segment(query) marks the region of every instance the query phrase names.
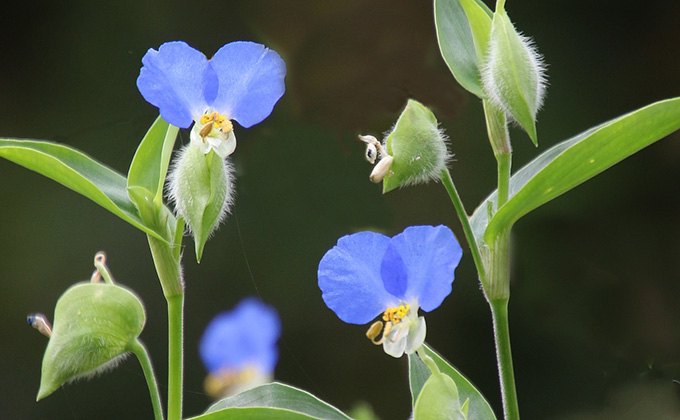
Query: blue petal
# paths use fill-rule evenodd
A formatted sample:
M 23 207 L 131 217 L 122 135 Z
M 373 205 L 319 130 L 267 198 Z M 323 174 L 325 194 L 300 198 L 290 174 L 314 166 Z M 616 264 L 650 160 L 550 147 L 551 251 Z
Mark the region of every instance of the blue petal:
M 395 247 L 391 245 L 388 245 L 381 263 L 381 276 L 385 289 L 391 294 L 401 299 L 405 298 L 404 294 L 406 293 L 408 277 L 407 270 L 403 259 Z
M 430 226 L 411 226 L 391 239 L 386 255 L 395 252 L 402 256 L 406 268 L 408 283 L 404 297 L 407 302 L 417 301 L 420 308 L 428 312 L 438 307 L 451 291 L 454 278 L 454 271 L 462 256 L 462 250 L 451 230 L 445 226 L 441 225 L 436 227 Z
M 219 88 L 216 99 L 212 104 L 212 109 L 238 122 L 241 126 L 248 128 L 264 120 L 271 112 L 274 106 L 284 93 L 285 89 L 284 79 L 286 71 L 285 63 L 276 52 L 256 43 L 240 41 L 226 44 L 216 52 L 210 63 L 219 78 Z
M 354 234 L 341 237 L 335 246 L 326 253 L 320 262 L 318 272 L 318 283 L 322 293 L 322 297 L 327 306 L 337 314 L 340 319 L 347 323 L 364 324 L 370 321 L 388 308 L 396 304 L 400 301 L 386 291 L 381 279 L 380 268 L 382 259 L 391 238 L 374 232 L 360 232 Z
M 253 298 L 244 299 L 232 312 L 224 312 L 216 316 L 208 325 L 200 341 L 199 350 L 202 361 L 210 373 L 215 373 L 223 369 L 238 371 L 249 366 L 257 366 L 264 375 L 273 372 L 278 358 L 278 351 L 276 347 L 276 342 L 280 335 L 280 322 L 274 309 Z
M 168 123 L 183 128 L 188 128 L 194 120 L 206 110 L 208 103 L 205 96 L 215 98 L 217 90 L 217 79 L 209 65 L 206 57 L 200 52 L 181 41 L 163 43 L 158 50 L 149 49 L 142 59 L 143 66 L 137 81 L 138 88 L 143 97 L 150 103 L 159 108 L 160 114 Z

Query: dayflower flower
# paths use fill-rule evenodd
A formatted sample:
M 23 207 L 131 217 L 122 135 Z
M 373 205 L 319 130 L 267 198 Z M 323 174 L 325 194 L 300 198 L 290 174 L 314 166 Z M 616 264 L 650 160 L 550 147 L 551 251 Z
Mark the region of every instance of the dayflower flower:
M 219 49 L 210 60 L 199 51 L 180 41 L 164 43 L 158 50 L 149 49 L 142 59 L 143 66 L 136 83 L 144 98 L 159 109 L 161 116 L 169 123 L 181 128 L 188 128 L 194 123 L 190 134 L 191 142 L 197 146 L 206 154 L 213 150 L 221 157 L 229 156 L 237 146 L 231 120 L 236 120 L 243 128 L 248 128 L 264 120 L 285 91 L 284 79 L 286 71 L 285 63 L 277 53 L 260 44 L 242 41 L 228 43 Z
M 428 312 L 437 308 L 451 291 L 455 270 L 462 256 L 462 250 L 451 230 L 444 226 L 411 226 L 392 238 L 373 232 L 361 232 L 341 237 L 335 246 L 326 253 L 320 262 L 318 272 L 318 282 L 324 302 L 345 322 L 355 324 L 366 324 L 382 313 L 381 319 L 373 323 L 366 334 L 374 344 L 382 344 L 385 352 L 394 357 L 401 357 L 403 353 L 411 354 L 421 346 L 425 339 L 426 327 L 424 318 L 418 316 L 418 309 Z
M 205 382 L 206 392 L 215 397 L 224 397 L 271 381 L 278 358 L 276 343 L 281 333 L 280 321 L 274 308 L 254 298 L 247 298 L 242 301 L 231 311 L 218 314 L 208 325 L 199 343 L 200 356 L 209 374 Z

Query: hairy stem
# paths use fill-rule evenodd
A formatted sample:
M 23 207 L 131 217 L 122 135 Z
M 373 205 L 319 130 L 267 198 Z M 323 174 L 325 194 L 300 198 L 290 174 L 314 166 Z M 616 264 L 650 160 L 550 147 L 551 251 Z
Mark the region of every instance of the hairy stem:
M 519 420 L 519 410 L 514 375 L 513 363 L 511 351 L 508 316 L 508 299 L 501 299 L 490 302 L 492 314 L 498 366 L 504 414 L 505 420 Z
M 163 416 L 160 393 L 159 392 L 158 385 L 148 353 L 144 345 L 137 338 L 130 346 L 129 350 L 137 357 L 143 370 L 147 383 L 152 403 L 155 420 L 163 420 Z
M 479 277 L 483 279 L 485 275 L 485 269 L 478 244 L 473 233 L 472 228 L 469 221 L 469 217 L 466 211 L 448 170 L 445 168 L 441 174 L 441 179 L 449 195 L 460 220 L 464 233 L 472 254 Z
M 182 415 L 182 398 L 183 376 L 183 322 L 184 300 L 184 293 L 166 297 L 168 306 L 168 343 L 169 347 L 168 386 L 168 420 L 180 420 Z

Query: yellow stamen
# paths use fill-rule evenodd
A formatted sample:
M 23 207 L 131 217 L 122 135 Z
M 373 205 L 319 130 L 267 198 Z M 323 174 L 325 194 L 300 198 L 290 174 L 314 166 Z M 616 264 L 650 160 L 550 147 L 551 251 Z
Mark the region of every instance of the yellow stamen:
M 209 395 L 215 397 L 223 396 L 227 394 L 228 389 L 250 381 L 257 375 L 257 369 L 253 366 L 249 366 L 239 370 L 231 370 L 225 369 L 209 375 L 205 378 L 204 384 L 204 388 Z
M 407 314 L 410 308 L 409 304 L 401 305 L 398 307 L 393 308 L 389 308 L 384 312 L 383 316 L 383 320 L 387 322 L 388 321 L 394 324 L 399 323 Z
M 393 323 L 389 322 L 384 323 L 384 332 L 383 329 L 383 321 L 375 321 L 369 328 L 367 332 L 366 331 L 366 336 L 370 339 L 373 344 L 378 345 L 382 344 L 392 329 Z M 383 332 L 381 337 L 378 339 L 379 334 L 380 335 L 381 331 Z
M 199 123 L 204 126 L 200 129 L 199 134 L 205 141 L 205 137 L 212 135 L 213 136 L 217 136 L 218 132 L 213 132 L 213 130 L 217 130 L 221 134 L 226 134 L 233 130 L 233 124 L 227 117 L 216 112 L 215 112 L 205 114 L 200 118 Z

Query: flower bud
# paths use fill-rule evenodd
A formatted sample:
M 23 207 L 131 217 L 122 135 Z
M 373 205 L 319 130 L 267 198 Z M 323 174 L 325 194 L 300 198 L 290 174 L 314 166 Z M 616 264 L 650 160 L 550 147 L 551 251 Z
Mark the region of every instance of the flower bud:
M 232 169 L 230 163 L 213 152 L 205 154 L 195 144 L 191 143 L 182 149 L 176 163 L 169 175 L 169 192 L 171 200 L 175 203 L 177 213 L 184 219 L 194 238 L 197 262 L 200 261 L 205 243 L 226 216 L 233 201 Z
M 482 82 L 486 93 L 490 101 L 496 106 L 502 109 L 519 123 L 529 135 L 536 146 L 537 138 L 535 122 L 537 113 L 543 102 L 546 84 L 545 67 L 541 56 L 531 40 L 517 32 L 505 11 L 501 9 L 494 14 L 492 23 L 486 62 L 482 71 Z
M 449 157 L 446 144 L 446 138 L 438 127 L 437 121 L 433 113 L 419 102 L 410 99 L 393 129 L 386 139 L 387 154 L 393 158 L 383 180 L 383 194 L 399 187 L 439 179 Z
M 129 346 L 137 339 L 145 324 L 145 311 L 139 298 L 125 287 L 107 283 L 88 283 L 75 284 L 60 297 L 55 309 L 53 329 L 43 359 L 40 389 L 37 398 L 39 400 L 49 395 L 66 382 L 84 377 L 90 377 L 114 367 L 129 350 Z

